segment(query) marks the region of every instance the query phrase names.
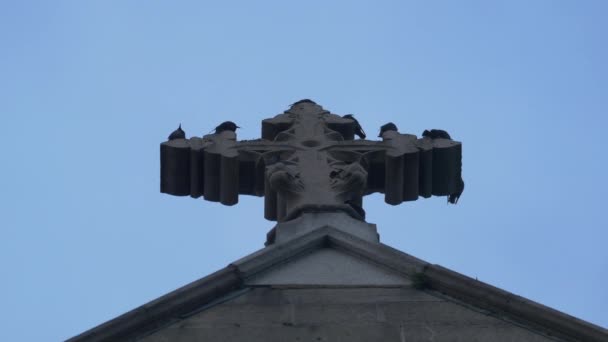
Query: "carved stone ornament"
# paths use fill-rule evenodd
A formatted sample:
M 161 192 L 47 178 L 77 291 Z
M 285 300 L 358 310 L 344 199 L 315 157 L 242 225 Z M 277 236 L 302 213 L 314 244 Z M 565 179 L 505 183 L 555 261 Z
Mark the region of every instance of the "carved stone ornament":
M 203 136 L 186 139 L 183 130 L 174 138 L 161 144 L 161 192 L 173 195 L 198 197 L 228 205 L 237 204 L 239 194 L 265 196 L 265 218 L 281 222 L 293 219 L 304 212 L 331 212 L 342 211 L 363 221 L 362 196 L 376 192 L 384 193 L 386 202 L 393 205 L 415 200 L 419 197 L 446 196 L 462 192 L 461 165 L 461 143 L 450 139 L 424 137 L 419 139 L 415 135 L 398 133 L 395 125 L 381 133 L 382 141 L 354 140 L 355 129 L 359 124 L 351 117 L 344 118 L 329 112 L 310 100 L 302 100 L 294 104 L 285 112 L 262 122 L 262 139 L 237 141 L 235 124 L 228 122 L 234 128 Z

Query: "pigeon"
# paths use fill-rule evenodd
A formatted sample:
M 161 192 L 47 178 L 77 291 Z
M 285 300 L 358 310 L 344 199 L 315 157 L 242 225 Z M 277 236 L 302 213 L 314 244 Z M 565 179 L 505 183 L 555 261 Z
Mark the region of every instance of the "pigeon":
M 381 126 L 379 135 L 378 136 L 378 137 L 382 137 L 382 134 L 387 131 L 398 131 L 398 129 L 396 125 L 394 123 L 390 122 L 386 124 L 382 126 Z
M 460 180 L 459 187 L 458 186 L 457 192 L 453 193 L 448 196 L 448 203 L 453 204 L 457 204 L 458 201 L 464 189 L 464 182 L 461 178 Z
M 185 139 L 185 133 L 181 128 L 181 123 L 178 128 L 169 135 L 168 140 Z
M 360 124 L 354 117 L 352 114 L 346 114 L 348 115 L 344 115 L 343 118 L 350 119 L 354 121 L 355 125 L 355 129 L 354 133 L 361 139 L 365 139 L 366 137 L 366 135 Z
M 304 103 L 309 103 L 316 104 L 315 102 L 309 99 L 303 99 L 301 100 L 300 100 L 292 104 L 290 107 L 292 107 L 299 104 Z
M 444 130 L 434 129 L 429 130 L 425 130 L 422 134 L 423 137 L 428 137 L 432 139 L 439 139 L 437 138 L 446 139 L 451 139 L 450 135 L 445 131 Z
M 241 128 L 238 126 L 233 122 L 231 121 L 226 121 L 222 123 L 215 128 L 215 133 L 213 134 L 218 134 L 225 131 L 230 131 L 235 132 L 237 128 Z

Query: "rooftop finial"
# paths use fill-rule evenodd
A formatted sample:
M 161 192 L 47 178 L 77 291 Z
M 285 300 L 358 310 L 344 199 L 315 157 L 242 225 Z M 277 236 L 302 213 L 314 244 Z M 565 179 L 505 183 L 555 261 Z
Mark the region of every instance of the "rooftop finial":
M 170 140 L 161 145 L 161 191 L 168 194 L 199 196 L 228 205 L 237 204 L 239 194 L 265 196 L 265 217 L 270 220 L 285 221 L 293 219 L 306 212 L 345 212 L 356 219 L 363 220 L 362 196 L 376 192 L 384 193 L 386 203 L 394 205 L 432 195 L 449 196 L 449 201 L 455 203 L 463 188 L 461 176 L 461 143 L 452 140 L 423 138 L 418 140 L 414 135 L 398 133 L 395 123 L 389 123 L 381 127 L 382 141 L 365 140 L 363 129 L 351 114 L 341 117 L 325 110 L 318 105 L 304 107 L 264 120 L 262 126 L 262 140 L 237 141 L 235 135 L 217 133 L 236 130 L 238 126 L 229 120 L 216 127 L 216 133 L 200 138 Z M 309 98 L 295 103 L 313 103 Z M 354 133 L 363 139 L 354 140 Z

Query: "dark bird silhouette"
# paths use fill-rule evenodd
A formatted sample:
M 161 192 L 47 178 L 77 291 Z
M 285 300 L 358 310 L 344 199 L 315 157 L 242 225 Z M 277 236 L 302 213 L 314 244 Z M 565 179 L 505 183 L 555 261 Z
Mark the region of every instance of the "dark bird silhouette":
M 458 204 L 457 203 L 464 189 L 464 182 L 461 178 L 460 181 L 458 188 L 456 192 L 449 195 L 448 198 L 448 203 L 454 204 Z
M 185 133 L 181 128 L 181 123 L 178 128 L 169 135 L 168 140 L 185 139 Z
M 213 134 L 218 134 L 224 131 L 230 131 L 235 132 L 237 128 L 241 128 L 234 123 L 235 122 L 230 121 L 226 121 L 222 123 L 215 128 L 215 133 Z
M 360 124 L 354 117 L 352 114 L 348 114 L 343 116 L 343 118 L 345 118 L 353 120 L 355 124 L 355 128 L 354 133 L 361 139 L 365 139 L 366 137 L 366 135 L 363 129 Z
M 309 99 L 304 99 L 300 100 L 292 104 L 290 107 L 292 107 L 301 103 L 309 103 L 316 104 L 315 102 Z
M 425 130 L 422 134 L 423 137 L 428 137 L 432 139 L 436 139 L 440 138 L 445 139 L 451 139 L 450 135 L 445 131 L 444 130 L 434 129 L 429 130 Z
M 394 123 L 390 122 L 386 124 L 382 126 L 381 126 L 379 135 L 378 136 L 378 137 L 382 137 L 382 134 L 387 131 L 398 131 L 398 129 L 396 125 Z

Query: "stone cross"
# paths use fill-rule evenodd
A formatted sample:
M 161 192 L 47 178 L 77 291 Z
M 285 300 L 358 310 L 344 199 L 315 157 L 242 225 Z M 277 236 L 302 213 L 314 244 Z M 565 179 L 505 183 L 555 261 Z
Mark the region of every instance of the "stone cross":
M 386 203 L 394 205 L 432 195 L 445 196 L 462 192 L 461 165 L 461 143 L 450 139 L 425 137 L 418 139 L 415 135 L 402 134 L 395 130 L 384 131 L 381 135 L 383 141 L 354 140 L 357 121 L 333 114 L 310 100 L 302 100 L 294 104 L 285 112 L 262 122 L 262 139 L 237 141 L 235 131 L 229 130 L 198 137 L 172 139 L 161 144 L 161 192 L 173 195 L 198 197 L 228 205 L 237 204 L 239 194 L 265 196 L 264 218 L 281 222 L 298 217 L 302 212 L 331 212 L 342 211 L 363 221 L 362 196 L 376 192 L 384 193 Z

